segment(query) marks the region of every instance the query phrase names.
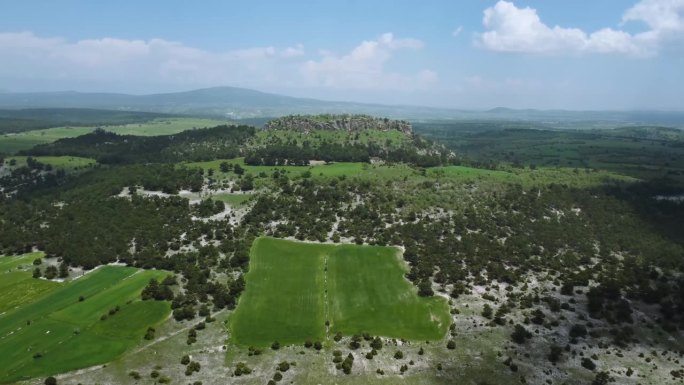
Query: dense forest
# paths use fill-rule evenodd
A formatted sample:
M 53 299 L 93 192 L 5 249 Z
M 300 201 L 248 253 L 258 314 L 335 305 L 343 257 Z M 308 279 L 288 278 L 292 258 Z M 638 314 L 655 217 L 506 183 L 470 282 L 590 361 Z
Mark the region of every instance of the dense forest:
M 15 133 L 61 126 L 84 126 L 117 125 L 145 122 L 153 119 L 174 116 L 166 114 L 135 111 L 119 111 L 77 108 L 35 108 L 16 110 L 12 109 L 0 110 L 0 134 L 7 133 Z
M 98 129 L 91 133 L 74 138 L 61 139 L 53 143 L 37 146 L 30 150 L 21 153 L 36 156 L 52 156 L 69 155 L 93 158 L 102 164 L 149 163 L 211 160 L 222 158 L 232 158 L 239 155 L 241 146 L 254 134 L 255 128 L 248 126 L 219 126 L 211 128 L 191 130 L 172 135 L 147 137 L 130 135 L 119 135 L 102 129 Z

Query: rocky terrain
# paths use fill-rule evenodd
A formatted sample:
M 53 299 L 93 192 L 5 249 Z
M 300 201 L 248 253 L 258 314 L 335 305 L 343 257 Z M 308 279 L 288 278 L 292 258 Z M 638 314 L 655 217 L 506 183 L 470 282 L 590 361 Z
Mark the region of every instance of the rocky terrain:
M 310 132 L 316 130 L 341 130 L 350 132 L 354 132 L 371 129 L 386 131 L 395 130 L 408 134 L 412 134 L 412 127 L 409 122 L 401 120 L 393 120 L 386 118 L 378 118 L 366 115 L 327 115 L 292 115 L 272 120 L 263 127 L 267 130 L 300 130 L 306 132 Z

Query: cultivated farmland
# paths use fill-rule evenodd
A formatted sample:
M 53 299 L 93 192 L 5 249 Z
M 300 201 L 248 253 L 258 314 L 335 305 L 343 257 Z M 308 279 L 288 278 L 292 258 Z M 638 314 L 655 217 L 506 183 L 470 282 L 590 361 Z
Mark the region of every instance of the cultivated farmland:
M 246 276 L 247 286 L 231 322 L 232 337 L 236 343 L 245 345 L 266 346 L 276 341 L 287 344 L 315 340 L 322 340 L 334 333 L 340 332 L 344 334 L 369 333 L 390 337 L 420 340 L 441 338 L 449 325 L 448 307 L 445 300 L 438 298 L 419 298 L 410 283 L 404 279 L 405 267 L 398 257 L 398 250 L 390 247 L 368 246 L 311 244 L 266 238 L 260 238 L 255 241 L 251 251 L 250 271 Z M 326 331 L 326 320 L 330 326 Z
M 163 321 L 169 315 L 169 304 L 165 302 L 139 302 L 139 293 L 151 278 L 162 278 L 168 273 L 151 270 L 146 271 L 125 267 L 105 266 L 65 284 L 49 282 L 52 287 L 32 297 L 31 302 L 23 301 L 14 308 L 0 315 L 0 370 L 0 383 L 11 382 L 26 378 L 63 372 L 110 361 L 141 341 L 147 328 Z M 31 278 L 23 281 L 30 285 L 48 282 Z M 7 286 L 0 288 L 1 296 L 12 295 Z M 10 272 L 2 275 L 3 280 L 7 275 L 28 274 L 23 272 Z M 5 267 L 4 258 L 0 259 Z

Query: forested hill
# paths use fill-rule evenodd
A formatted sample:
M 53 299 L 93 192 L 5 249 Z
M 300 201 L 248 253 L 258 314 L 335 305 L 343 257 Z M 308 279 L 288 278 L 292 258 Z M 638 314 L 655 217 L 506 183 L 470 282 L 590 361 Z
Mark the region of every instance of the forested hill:
M 318 130 L 341 130 L 351 132 L 356 132 L 364 130 L 372 129 L 384 131 L 395 130 L 407 134 L 412 134 L 412 127 L 409 122 L 402 120 L 393 120 L 386 118 L 379 118 L 366 115 L 336 115 L 324 114 L 322 115 L 292 115 L 272 120 L 263 127 L 267 130 L 295 130 L 307 132 Z
M 53 143 L 36 146 L 32 149 L 22 152 L 23 155 L 42 156 L 58 156 L 67 155 L 93 158 L 103 164 L 176 162 L 184 160 L 195 161 L 209 160 L 221 158 L 231 158 L 239 156 L 241 147 L 255 132 L 255 128 L 248 126 L 228 126 L 224 125 L 211 128 L 190 130 L 172 135 L 150 137 L 127 135 L 120 135 L 100 129 L 88 134 L 73 138 L 61 139 Z
M 399 162 L 422 166 L 434 166 L 453 162 L 456 158 L 442 146 L 413 134 L 411 124 L 405 121 L 374 117 L 366 115 L 324 115 L 292 115 L 270 121 L 255 136 L 250 142 L 245 154 L 245 162 L 252 165 L 303 165 L 315 160 L 330 162 L 367 162 L 376 161 Z

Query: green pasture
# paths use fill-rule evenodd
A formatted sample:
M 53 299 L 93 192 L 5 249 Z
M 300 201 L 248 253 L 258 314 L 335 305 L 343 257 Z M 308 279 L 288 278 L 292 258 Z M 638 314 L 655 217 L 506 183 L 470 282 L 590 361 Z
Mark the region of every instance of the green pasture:
M 222 120 L 195 118 L 159 118 L 143 123 L 135 123 L 122 125 L 102 126 L 72 127 L 57 127 L 46 129 L 29 131 L 13 134 L 8 134 L 0 135 L 0 153 L 9 154 L 13 154 L 21 150 L 27 150 L 39 144 L 51 143 L 59 139 L 75 137 L 89 133 L 99 127 L 119 134 L 149 136 L 168 135 L 195 128 L 213 127 L 219 125 L 232 124 Z
M 59 373 L 111 361 L 140 342 L 147 328 L 163 321 L 171 311 L 167 302 L 141 302 L 138 295 L 151 278 L 162 279 L 168 273 L 124 267 L 105 266 L 66 283 L 59 283 L 30 278 L 18 281 L 29 288 L 44 284 L 54 285 L 34 298 L 0 314 L 0 370 L 0 383 L 10 383 L 19 380 Z M 3 298 L 12 295 L 12 287 L 0 286 L 0 294 Z M 0 276 L 4 278 L 9 275 L 30 273 L 13 271 Z M 117 306 L 121 309 L 113 315 L 108 315 L 109 310 Z M 0 258 L 0 267 L 13 263 Z
M 232 172 L 225 174 L 220 172 L 220 164 L 224 162 L 232 164 L 238 164 L 245 169 L 245 173 L 250 173 L 256 176 L 263 172 L 270 177 L 275 171 L 284 172 L 291 178 L 300 177 L 308 171 L 313 178 L 350 177 L 350 178 L 357 177 L 367 179 L 393 179 L 407 177 L 414 175 L 418 175 L 417 171 L 404 164 L 380 165 L 375 165 L 357 162 L 343 162 L 305 166 L 255 166 L 245 164 L 243 158 L 237 158 L 233 159 L 223 159 L 211 161 L 178 163 L 178 167 L 197 168 L 201 168 L 205 170 L 214 169 L 214 176 L 219 178 L 224 177 L 235 176 Z
M 460 166 L 433 167 L 427 170 L 426 176 L 440 180 L 473 182 L 478 181 L 490 181 L 517 184 L 528 187 L 553 184 L 566 184 L 577 188 L 595 186 L 611 182 L 633 182 L 638 180 L 632 177 L 617 174 L 609 171 L 554 167 L 539 167 L 535 169 L 524 168 L 507 168 L 503 170 L 492 170 Z
M 245 194 L 223 193 L 220 193 L 212 195 L 212 199 L 224 202 L 230 206 L 236 207 L 242 205 L 249 200 L 252 196 L 252 194 Z
M 213 169 L 215 178 L 234 178 L 235 174 L 231 172 L 225 173 L 220 172 L 220 163 L 238 164 L 248 173 L 258 177 L 262 173 L 269 177 L 276 171 L 284 172 L 291 178 L 300 178 L 308 172 L 312 178 L 320 179 L 345 177 L 373 181 L 404 180 L 419 181 L 434 181 L 460 183 L 490 181 L 496 183 L 520 184 L 525 187 L 532 187 L 556 183 L 581 188 L 616 182 L 635 182 L 636 178 L 619 174 L 612 171 L 565 167 L 537 167 L 536 169 L 508 167 L 496 170 L 463 166 L 452 166 L 434 167 L 425 169 L 413 168 L 405 164 L 382 164 L 348 163 L 343 162 L 305 166 L 256 166 L 246 165 L 241 158 L 199 162 L 180 163 L 178 167 Z M 260 181 L 257 177 L 257 187 Z
M 230 322 L 232 340 L 241 345 L 267 346 L 276 341 L 285 344 L 301 343 L 306 340 L 323 340 L 327 337 L 325 324 L 328 320 L 331 333 L 341 332 L 347 335 L 366 332 L 377 335 L 415 340 L 435 340 L 443 337 L 449 324 L 448 306 L 442 298 L 419 298 L 412 284 L 404 279 L 406 268 L 395 248 L 373 246 L 313 244 L 266 238 L 258 238 L 251 249 L 250 269 L 246 276 L 246 289 Z
M 92 166 L 97 163 L 94 159 L 72 156 L 33 156 L 34 159 L 41 163 L 50 165 L 57 169 L 62 169 L 66 171 L 72 171 Z M 5 159 L 5 163 L 8 164 L 13 158 L 16 162 L 16 167 L 26 166 L 26 156 L 14 156 Z
M 35 252 L 17 256 L 12 256 L 0 257 L 0 315 L 17 307 L 30 302 L 59 286 L 59 284 L 55 282 L 44 280 L 37 280 L 32 278 L 33 261 L 44 256 L 43 252 Z

